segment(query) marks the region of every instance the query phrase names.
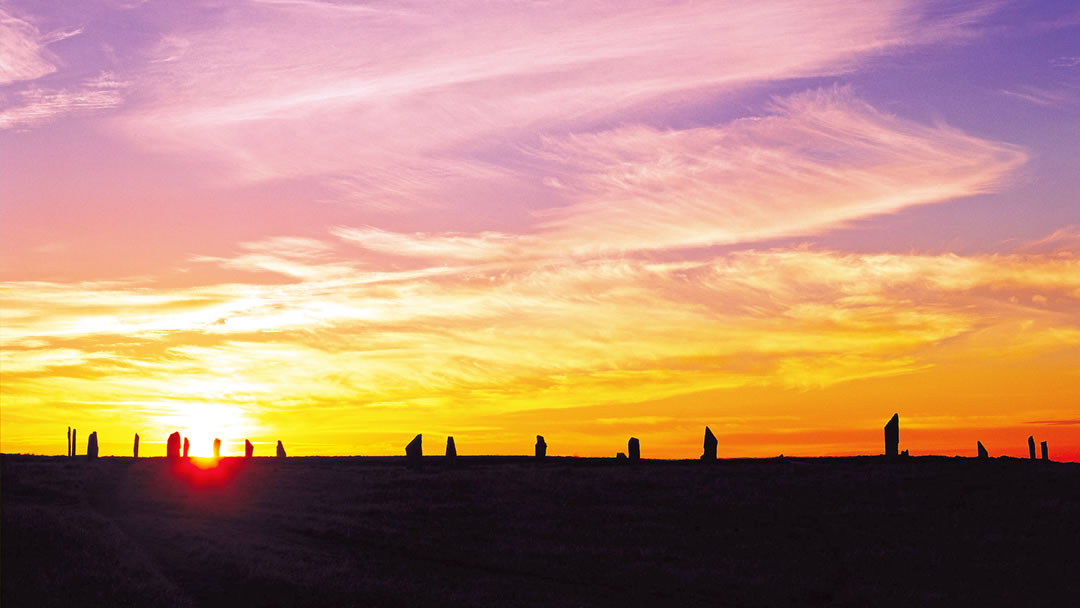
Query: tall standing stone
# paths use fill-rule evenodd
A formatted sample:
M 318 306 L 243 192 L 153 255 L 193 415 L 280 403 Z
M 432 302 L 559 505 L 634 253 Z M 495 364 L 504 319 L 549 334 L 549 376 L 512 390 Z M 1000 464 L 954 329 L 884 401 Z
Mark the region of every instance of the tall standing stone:
M 70 456 L 73 457 L 78 453 L 76 448 L 77 444 L 77 429 L 72 429 L 71 435 Z
M 445 456 L 447 462 L 452 465 L 456 463 L 456 459 L 457 455 L 455 442 L 453 436 L 448 436 L 447 440 Z
M 422 463 L 422 434 L 418 434 L 410 441 L 406 447 L 407 465 L 414 467 L 419 467 Z
M 254 447 L 249 440 L 245 439 L 245 458 L 249 458 L 253 457 Z
M 72 430 L 70 426 L 67 429 L 67 456 L 70 457 L 72 456 L 71 440 Z
M 139 449 L 139 442 L 140 438 L 137 432 L 134 436 L 133 457 L 138 459 Z
M 543 436 L 541 435 L 536 435 L 535 454 L 535 458 L 539 460 L 539 459 L 543 459 L 546 457 L 547 445 Z
M 286 458 L 286 452 L 280 439 L 279 441 L 278 439 L 276 449 L 276 456 L 279 458 Z
M 167 442 L 167 458 L 172 459 L 176 459 L 180 458 L 181 450 L 181 437 L 178 432 L 174 432 L 169 435 Z
M 220 451 L 221 441 L 219 438 L 215 438 L 213 444 L 213 457 L 216 459 L 220 459 Z
M 889 457 L 895 457 L 899 455 L 899 420 L 898 413 L 894 413 L 894 415 L 889 421 L 884 428 L 885 444 L 885 455 Z
M 638 462 L 640 459 L 640 444 L 638 438 L 630 437 L 628 444 L 628 454 L 630 462 Z
M 988 458 L 988 453 L 981 442 L 982 441 L 977 441 L 978 458 L 983 459 Z
M 1029 436 L 1028 440 L 1029 454 L 1031 460 L 1036 460 L 1036 453 L 1035 442 L 1033 436 Z
M 1048 445 L 1046 441 L 1042 441 L 1040 445 L 1041 449 L 1041 459 L 1045 461 L 1049 461 L 1048 452 Z
M 183 440 L 183 458 L 189 458 L 190 443 L 189 439 L 185 437 Z
M 703 453 L 700 459 L 704 461 L 715 461 L 717 458 L 717 440 L 709 427 L 706 425 L 703 444 Z
M 88 459 L 94 459 L 98 458 L 98 440 L 96 431 L 89 434 L 88 440 L 87 455 Z

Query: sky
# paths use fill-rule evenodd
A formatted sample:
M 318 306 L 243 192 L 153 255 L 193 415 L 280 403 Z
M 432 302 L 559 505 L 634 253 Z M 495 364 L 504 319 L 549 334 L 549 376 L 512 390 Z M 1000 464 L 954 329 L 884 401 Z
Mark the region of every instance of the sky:
M 885 422 L 899 412 L 901 448 L 911 453 L 974 456 L 978 440 L 994 455 L 1027 456 L 1027 436 L 1048 442 L 1052 459 L 1080 461 L 1080 10 L 1073 1 L 921 2 L 912 0 L 707 2 L 325 2 L 320 0 L 0 2 L 0 452 L 63 454 L 67 427 L 98 434 L 102 455 L 128 455 L 137 431 L 144 455 L 162 455 L 172 430 L 191 438 L 193 455 L 209 455 L 216 436 L 225 455 L 241 455 L 247 438 L 266 456 L 280 438 L 291 455 L 394 455 L 419 432 L 433 454 L 453 435 L 459 454 L 529 454 L 541 433 L 552 455 L 613 456 L 637 436 L 645 458 L 697 458 L 706 424 L 717 434 L 720 458 L 880 454 Z

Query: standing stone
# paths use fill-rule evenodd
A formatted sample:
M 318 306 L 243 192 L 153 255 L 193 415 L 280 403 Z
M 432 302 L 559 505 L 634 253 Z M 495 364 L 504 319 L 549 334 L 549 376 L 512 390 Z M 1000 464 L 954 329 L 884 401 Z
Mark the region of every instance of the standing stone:
M 1035 442 L 1033 436 L 1029 436 L 1028 441 L 1029 451 L 1029 455 L 1031 460 L 1036 460 L 1036 453 Z
M 134 440 L 133 457 L 138 459 L 139 447 L 139 442 L 140 438 L 137 432 L 134 436 Z
M 180 458 L 181 448 L 181 438 L 179 432 L 174 432 L 169 435 L 167 442 L 167 458 L 172 459 L 176 459 Z
M 98 440 L 96 431 L 89 434 L 88 440 L 87 455 L 88 459 L 94 459 L 98 458 Z
M 279 441 L 278 439 L 276 449 L 276 456 L 279 458 L 286 458 L 286 452 L 280 439 Z
M 189 456 L 190 443 L 189 439 L 185 437 L 183 440 L 183 458 L 188 458 Z
M 1041 459 L 1045 461 L 1049 461 L 1048 452 L 1048 445 L 1046 441 L 1042 441 L 1040 445 L 1041 449 Z
M 445 457 L 448 463 L 452 465 L 456 463 L 456 459 L 457 455 L 455 442 L 453 436 L 448 436 L 447 441 L 446 448 Z
M 981 441 L 977 442 L 978 458 L 983 459 L 988 458 L 988 453 L 981 442 Z
M 71 457 L 72 453 L 71 444 L 71 440 L 72 430 L 70 426 L 67 429 L 67 457 Z
M 220 451 L 221 441 L 219 438 L 215 438 L 213 444 L 213 457 L 216 459 L 220 459 Z
M 245 458 L 249 458 L 253 457 L 254 447 L 249 440 L 245 439 Z
M 894 413 L 894 415 L 889 421 L 884 428 L 885 442 L 885 456 L 892 457 L 898 456 L 899 450 L 899 420 L 898 413 Z
M 619 462 L 625 461 L 627 460 L 627 456 L 625 453 L 619 452 L 616 456 L 616 461 L 621 461 Z
M 72 429 L 71 435 L 70 454 L 71 458 L 75 456 L 77 452 L 76 445 L 77 447 L 77 429 Z
M 704 451 L 700 459 L 704 461 L 715 461 L 717 457 L 717 440 L 709 427 L 706 426 L 704 437 L 703 447 Z
M 407 465 L 414 467 L 419 467 L 422 463 L 422 434 L 418 434 L 414 438 L 406 447 Z
M 640 446 L 638 438 L 630 437 L 628 444 L 628 454 L 630 462 L 638 462 L 640 459 Z
M 535 451 L 535 458 L 539 460 L 539 459 L 543 459 L 546 457 L 547 445 L 543 436 L 537 434 L 536 438 Z

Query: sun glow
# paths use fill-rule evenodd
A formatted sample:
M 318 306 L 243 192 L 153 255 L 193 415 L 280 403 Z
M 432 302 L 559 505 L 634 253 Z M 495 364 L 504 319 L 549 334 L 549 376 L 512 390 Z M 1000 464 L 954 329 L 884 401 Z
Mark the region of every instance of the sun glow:
M 164 437 L 173 431 L 177 431 L 191 442 L 189 455 L 194 457 L 211 458 L 213 454 L 213 442 L 215 438 L 222 439 L 221 456 L 243 456 L 243 440 L 257 431 L 257 423 L 239 405 L 213 402 L 187 402 L 177 406 L 173 412 L 159 416 L 156 424 L 161 430 L 160 435 Z

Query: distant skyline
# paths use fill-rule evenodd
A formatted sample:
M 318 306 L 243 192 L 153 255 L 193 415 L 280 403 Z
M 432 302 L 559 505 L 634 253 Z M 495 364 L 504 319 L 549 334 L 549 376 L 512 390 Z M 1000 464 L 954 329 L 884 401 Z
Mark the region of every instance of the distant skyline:
M 0 451 L 63 454 L 66 426 L 79 429 L 79 453 L 96 430 L 102 455 L 129 455 L 137 431 L 143 455 L 162 455 L 169 432 L 191 437 L 193 455 L 208 456 L 220 436 L 223 455 L 242 455 L 245 437 L 267 456 L 280 438 L 291 455 L 398 455 L 415 433 L 440 446 L 453 434 L 459 454 L 530 454 L 537 434 L 545 435 L 550 455 L 613 456 L 638 436 L 643 458 L 696 458 L 706 424 L 716 433 L 720 458 L 881 454 L 883 424 L 900 413 L 900 448 L 913 454 L 975 455 L 977 439 L 995 456 L 1027 457 L 1027 436 L 1048 442 L 1051 459 L 1080 461 L 1080 11 L 1075 2 L 766 1 L 709 3 L 205 1 L 0 2 Z

